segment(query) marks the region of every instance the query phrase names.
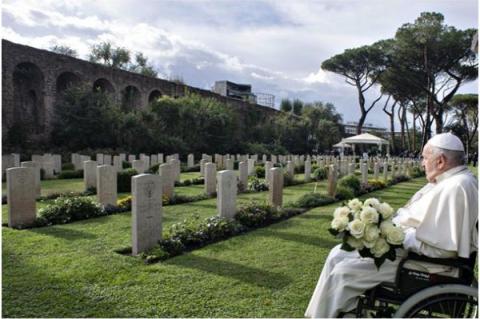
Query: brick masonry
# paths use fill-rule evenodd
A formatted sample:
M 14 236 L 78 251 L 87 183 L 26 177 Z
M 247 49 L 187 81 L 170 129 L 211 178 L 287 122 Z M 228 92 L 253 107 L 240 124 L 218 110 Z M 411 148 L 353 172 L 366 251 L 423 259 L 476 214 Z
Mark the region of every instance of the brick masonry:
M 160 94 L 175 97 L 183 96 L 187 92 L 197 93 L 204 97 L 214 98 L 244 114 L 244 110 L 253 109 L 259 111 L 267 116 L 277 114 L 277 110 L 263 106 L 249 103 L 225 97 L 209 91 L 166 80 L 144 76 L 139 74 L 109 67 L 79 59 L 11 42 L 6 40 L 2 40 L 2 118 L 3 139 L 16 122 L 21 122 L 26 126 L 29 133 L 48 139 L 52 121 L 53 110 L 55 103 L 60 96 L 62 90 L 72 83 L 78 83 L 82 82 L 93 87 L 95 83 L 101 83 L 107 91 L 111 91 L 115 101 L 121 105 L 127 89 L 135 97 L 123 105 L 129 107 L 146 108 L 150 99 Z

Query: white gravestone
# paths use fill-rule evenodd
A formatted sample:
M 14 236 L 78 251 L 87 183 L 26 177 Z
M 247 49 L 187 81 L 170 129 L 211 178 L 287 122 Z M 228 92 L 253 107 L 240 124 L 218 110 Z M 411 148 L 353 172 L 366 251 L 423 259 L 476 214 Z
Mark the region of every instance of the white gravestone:
M 90 189 L 88 188 L 96 187 L 97 179 L 96 175 L 97 169 L 97 165 L 96 161 L 86 161 L 82 163 L 84 164 L 83 170 L 84 182 L 85 190 Z
M 216 192 L 216 164 L 212 163 L 207 163 L 205 166 L 205 180 L 204 182 L 205 192 L 207 195 L 211 195 Z
M 174 183 L 175 181 L 173 175 L 173 169 L 171 164 L 168 164 L 164 163 L 159 166 L 159 174 L 162 178 L 163 190 L 163 194 L 169 198 L 167 199 L 172 199 L 174 192 Z
M 237 184 L 237 180 L 234 170 L 225 170 L 217 173 L 218 192 L 217 195 L 217 206 L 218 216 L 233 219 L 235 215 L 236 211 Z
M 226 170 L 232 170 L 233 172 L 234 168 L 234 160 L 230 158 L 228 159 L 226 159 L 225 164 L 226 166 Z
M 117 199 L 117 173 L 112 165 L 103 165 L 101 166 L 97 166 L 97 201 L 101 204 L 105 206 L 110 205 L 116 205 Z
M 37 197 L 41 196 L 41 171 L 40 173 L 41 167 L 39 163 L 38 165 L 38 162 L 29 161 L 25 161 L 27 162 L 21 162 L 21 167 L 29 167 L 34 169 L 34 177 L 35 181 L 34 185 L 35 195 Z
M 134 160 L 132 163 L 132 168 L 139 174 L 143 174 L 145 171 L 145 162 L 142 160 Z
M 265 183 L 268 185 L 270 185 L 271 169 L 272 167 L 273 169 L 273 163 L 270 161 L 266 161 L 265 164 Z
M 329 165 L 328 180 L 328 186 L 327 188 L 329 196 L 330 196 L 334 197 L 336 193 L 337 175 L 337 170 L 335 166 L 336 165 Z
M 311 179 L 311 162 L 310 160 L 306 160 L 304 163 L 304 173 L 305 177 L 304 178 L 306 182 L 309 182 Z
M 200 162 L 200 176 L 204 176 L 205 164 L 208 162 L 204 159 L 201 159 Z
M 194 154 L 188 154 L 187 159 L 187 167 L 190 168 L 194 166 Z
M 244 191 L 247 190 L 248 186 L 248 165 L 246 161 L 242 161 L 240 162 L 239 163 L 239 173 L 240 191 Z
M 137 175 L 132 178 L 132 255 L 136 255 L 153 247 L 161 240 L 162 236 L 162 181 L 160 175 L 146 174 Z
M 32 225 L 35 221 L 36 217 L 36 193 L 34 189 L 35 185 L 35 169 L 31 167 L 18 167 L 14 168 L 10 168 L 6 170 L 7 182 L 8 217 L 8 226 L 14 228 L 20 228 Z
M 248 159 L 248 175 L 251 176 L 255 175 L 255 160 L 253 159 Z
M 283 170 L 278 167 L 270 169 L 270 176 L 269 195 L 268 200 L 269 198 L 269 204 L 276 208 L 282 207 L 283 203 L 283 183 L 284 185 L 283 177 Z

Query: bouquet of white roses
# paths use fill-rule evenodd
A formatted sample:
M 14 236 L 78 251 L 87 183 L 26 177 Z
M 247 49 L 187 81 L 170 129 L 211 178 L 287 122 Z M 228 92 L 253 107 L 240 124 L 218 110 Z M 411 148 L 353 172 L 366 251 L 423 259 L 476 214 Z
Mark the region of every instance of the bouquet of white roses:
M 334 212 L 334 218 L 331 223 L 330 233 L 335 236 L 341 238 L 343 242 L 341 248 L 347 251 L 357 250 L 362 257 L 369 257 L 374 259 L 375 264 L 378 268 L 383 264 L 386 259 L 395 260 L 396 256 L 395 248 L 401 248 L 405 236 L 401 228 L 394 225 L 392 221 L 393 213 L 393 209 L 388 203 L 382 202 L 375 198 L 370 198 L 362 202 L 356 198 L 349 201 L 347 206 L 338 207 Z

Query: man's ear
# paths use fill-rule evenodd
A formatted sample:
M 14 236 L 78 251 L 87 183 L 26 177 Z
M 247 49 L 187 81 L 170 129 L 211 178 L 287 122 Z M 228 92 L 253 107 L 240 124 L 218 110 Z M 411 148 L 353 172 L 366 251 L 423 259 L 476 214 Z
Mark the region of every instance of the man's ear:
M 447 163 L 447 159 L 444 154 L 442 154 L 437 157 L 437 168 L 441 170 L 442 169 L 443 169 L 448 165 Z

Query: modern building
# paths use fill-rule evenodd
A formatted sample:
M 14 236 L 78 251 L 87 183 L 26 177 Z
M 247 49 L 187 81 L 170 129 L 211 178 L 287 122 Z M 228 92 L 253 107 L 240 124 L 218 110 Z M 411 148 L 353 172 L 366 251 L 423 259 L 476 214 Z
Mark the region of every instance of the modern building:
M 369 133 L 383 138 L 387 138 L 389 137 L 389 133 L 386 128 L 376 127 L 372 124 L 368 123 L 364 123 L 364 124 L 362 128 L 362 133 Z M 347 122 L 344 126 L 346 136 L 350 136 L 357 135 L 357 130 L 358 122 Z
M 252 93 L 251 85 L 245 84 L 239 84 L 228 81 L 216 81 L 212 91 L 223 96 L 224 96 L 244 101 L 252 103 L 257 103 L 257 99 L 256 95 Z

